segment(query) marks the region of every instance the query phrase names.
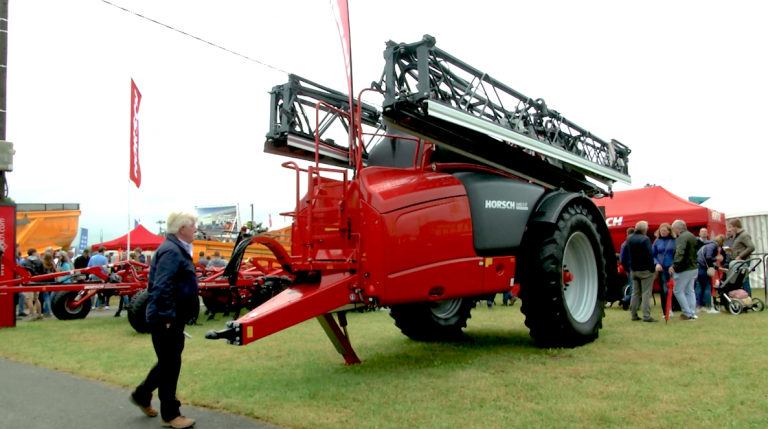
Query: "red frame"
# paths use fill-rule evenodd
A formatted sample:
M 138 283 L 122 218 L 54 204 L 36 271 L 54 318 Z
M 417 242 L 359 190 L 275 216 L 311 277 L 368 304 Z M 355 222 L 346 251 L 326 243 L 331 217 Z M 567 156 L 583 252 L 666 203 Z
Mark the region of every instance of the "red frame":
M 84 301 L 90 298 L 100 291 L 108 290 L 119 296 L 132 296 L 147 287 L 149 265 L 129 260 L 104 266 L 110 268 L 117 268 L 116 274 L 123 280 L 118 283 L 108 283 L 108 275 L 103 273 L 101 266 L 33 276 L 24 268 L 11 261 L 4 260 L 3 268 L 11 270 L 18 277 L 0 282 L 0 294 L 6 294 L 11 296 L 15 293 L 28 292 L 51 292 L 74 291 L 82 292 L 77 299 L 67 303 L 70 308 L 77 308 Z M 251 267 L 241 266 L 235 285 L 231 285 L 227 279 L 221 277 L 224 268 L 218 268 L 199 270 L 199 296 L 212 296 L 212 291 L 218 289 L 231 289 L 235 295 L 248 294 L 252 293 L 251 289 L 258 286 L 258 277 L 287 275 L 283 270 L 279 261 L 271 258 L 250 258 Z M 90 274 L 102 279 L 104 283 L 74 283 L 64 284 L 51 281 L 59 277 L 75 274 Z
M 456 178 L 444 171 L 480 171 L 516 179 L 510 174 L 488 167 L 469 164 L 428 163 L 433 144 L 402 136 L 377 135 L 418 141 L 411 168 L 362 167 L 363 135 L 360 118 L 361 110 L 359 105 L 354 108 L 356 123 L 350 130 L 353 136 L 349 151 L 355 174 L 349 181 L 345 170 L 319 167 L 319 134 L 315 133 L 315 165 L 302 170 L 293 160 L 281 165 L 296 172 L 296 205 L 294 211 L 280 214 L 293 217 L 291 256 L 275 241 L 267 237 L 253 237 L 251 244 L 262 244 L 270 248 L 286 273 L 305 273 L 307 279 L 320 278 L 315 283 L 309 280 L 289 288 L 236 321 L 237 333 L 233 340 L 234 344 L 247 344 L 316 316 L 347 364 L 359 363 L 347 338 L 329 314 L 366 306 L 455 299 L 511 291 L 515 285 L 516 257 L 511 255 L 488 258 L 478 256 L 474 251 L 471 214 L 465 188 Z M 308 190 L 302 197 L 299 192 L 301 172 L 307 172 Z M 323 102 L 316 104 L 316 121 L 321 105 L 346 116 L 350 115 Z M 342 181 L 322 177 L 322 173 L 342 173 Z M 346 320 L 340 317 L 341 326 L 346 326 Z

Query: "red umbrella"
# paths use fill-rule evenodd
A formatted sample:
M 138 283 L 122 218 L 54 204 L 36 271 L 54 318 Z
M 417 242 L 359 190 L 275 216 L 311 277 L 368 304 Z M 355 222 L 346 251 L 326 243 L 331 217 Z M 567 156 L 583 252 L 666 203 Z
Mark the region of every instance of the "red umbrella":
M 666 304 L 666 309 L 664 317 L 665 317 L 665 323 L 668 323 L 669 315 L 669 314 L 671 310 L 673 291 L 674 285 L 674 279 L 670 277 L 670 279 L 668 283 L 667 284 L 668 288 L 668 292 Z

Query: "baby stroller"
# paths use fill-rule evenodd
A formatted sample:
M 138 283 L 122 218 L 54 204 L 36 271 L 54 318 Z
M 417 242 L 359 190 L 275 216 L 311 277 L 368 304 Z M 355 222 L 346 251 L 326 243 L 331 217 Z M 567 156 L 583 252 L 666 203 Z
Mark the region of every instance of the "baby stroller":
M 748 275 L 756 269 L 762 261 L 758 258 L 746 260 L 733 263 L 726 277 L 719 285 L 715 286 L 715 295 L 713 299 L 714 308 L 719 311 L 723 308 L 727 308 L 732 314 L 737 315 L 743 311 L 750 310 L 757 312 L 763 311 L 765 303 L 761 299 L 754 297 L 750 297 L 743 288 L 743 284 Z M 754 267 L 749 267 L 751 261 L 757 261 Z

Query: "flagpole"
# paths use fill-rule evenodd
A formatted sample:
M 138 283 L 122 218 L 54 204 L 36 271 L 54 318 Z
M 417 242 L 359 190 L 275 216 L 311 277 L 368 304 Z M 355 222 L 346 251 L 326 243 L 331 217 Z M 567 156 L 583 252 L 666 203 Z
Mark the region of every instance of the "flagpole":
M 130 252 L 131 247 L 130 246 L 130 241 L 131 235 L 130 237 L 131 229 L 131 206 L 130 202 L 131 186 L 131 181 L 129 177 L 128 184 L 128 223 L 127 246 L 127 250 L 126 259 L 128 259 L 128 255 Z

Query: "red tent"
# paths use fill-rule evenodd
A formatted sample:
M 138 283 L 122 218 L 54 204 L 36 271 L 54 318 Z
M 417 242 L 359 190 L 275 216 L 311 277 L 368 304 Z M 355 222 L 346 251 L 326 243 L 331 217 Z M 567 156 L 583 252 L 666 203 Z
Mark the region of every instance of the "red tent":
M 141 225 L 139 225 L 130 232 L 130 243 L 132 249 L 139 247 L 143 250 L 156 250 L 158 247 L 165 239 L 150 232 Z M 127 244 L 128 234 L 107 242 L 92 245 L 92 250 L 96 250 L 101 246 L 105 246 L 107 250 L 116 250 L 120 249 L 125 250 L 127 249 Z
M 660 186 L 656 186 L 632 190 L 615 192 L 613 199 L 608 197 L 593 200 L 597 206 L 605 206 L 605 215 L 613 243 L 617 253 L 626 238 L 626 229 L 643 220 L 649 222 L 649 231 L 653 232 L 663 223 L 671 223 L 678 219 L 685 221 L 690 231 L 696 234 L 699 228 L 707 227 L 710 238 L 717 234 L 725 234 L 725 218 L 724 214 L 685 200 L 673 194 Z

